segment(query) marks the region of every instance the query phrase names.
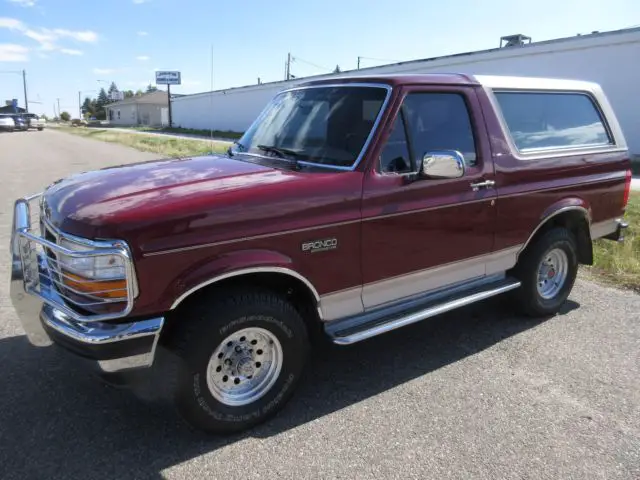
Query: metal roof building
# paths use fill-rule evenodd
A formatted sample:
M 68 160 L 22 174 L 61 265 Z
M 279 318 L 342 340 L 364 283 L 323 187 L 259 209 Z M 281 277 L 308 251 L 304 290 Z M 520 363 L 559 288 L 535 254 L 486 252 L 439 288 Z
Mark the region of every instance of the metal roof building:
M 244 131 L 258 115 L 265 105 L 277 92 L 308 80 L 341 76 L 375 74 L 455 72 L 479 75 L 500 75 L 563 78 L 597 82 L 601 85 L 613 106 L 624 131 L 631 153 L 640 156 L 640 95 L 637 87 L 640 83 L 640 27 L 613 31 L 601 32 L 533 43 L 530 38 L 521 34 L 502 37 L 498 48 L 416 60 L 319 76 L 298 78 L 294 80 L 266 83 L 183 96 L 172 101 L 174 125 L 189 128 L 229 131 Z

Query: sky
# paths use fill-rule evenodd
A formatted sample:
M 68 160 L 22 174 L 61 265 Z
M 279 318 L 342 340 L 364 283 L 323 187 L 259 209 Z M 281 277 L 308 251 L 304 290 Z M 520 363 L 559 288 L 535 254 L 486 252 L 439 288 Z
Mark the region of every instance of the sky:
M 52 115 L 54 103 L 74 116 L 78 116 L 78 91 L 84 96 L 95 96 L 98 89 L 114 80 L 121 91 L 143 89 L 155 80 L 155 70 L 177 70 L 182 72 L 182 86 L 171 87 L 174 93 L 193 93 L 252 84 L 284 79 L 286 55 L 292 53 L 291 73 L 299 77 L 331 72 L 338 65 L 342 71 L 356 68 L 358 55 L 363 67 L 498 47 L 501 36 L 519 33 L 531 36 L 534 42 L 598 31 L 606 31 L 640 25 L 640 0 L 533 0 L 526 2 L 507 0 L 453 0 L 429 2 L 425 0 L 326 0 L 306 1 L 280 0 L 233 2 L 214 0 L 114 0 L 105 3 L 92 0 L 0 0 L 0 102 L 17 97 L 20 107 L 24 104 L 21 70 L 26 70 L 30 111 Z

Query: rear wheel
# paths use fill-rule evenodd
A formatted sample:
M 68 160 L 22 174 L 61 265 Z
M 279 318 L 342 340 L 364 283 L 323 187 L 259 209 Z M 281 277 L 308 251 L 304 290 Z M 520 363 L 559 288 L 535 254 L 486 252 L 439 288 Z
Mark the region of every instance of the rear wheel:
M 532 316 L 549 316 L 557 313 L 568 298 L 576 279 L 578 268 L 577 243 L 574 236 L 569 230 L 562 228 L 554 228 L 541 235 L 534 244 L 528 247 L 520 259 L 514 271 L 517 278 L 521 281 L 522 285 L 515 293 L 520 309 L 526 314 Z
M 280 410 L 292 394 L 304 368 L 309 349 L 308 337 L 304 322 L 294 307 L 278 295 L 264 291 L 247 291 L 221 295 L 214 301 L 195 305 L 187 309 L 184 316 L 175 320 L 182 323 L 174 334 L 175 345 L 174 350 L 179 360 L 178 376 L 174 396 L 175 404 L 181 416 L 194 427 L 208 432 L 223 433 L 243 430 L 262 422 Z

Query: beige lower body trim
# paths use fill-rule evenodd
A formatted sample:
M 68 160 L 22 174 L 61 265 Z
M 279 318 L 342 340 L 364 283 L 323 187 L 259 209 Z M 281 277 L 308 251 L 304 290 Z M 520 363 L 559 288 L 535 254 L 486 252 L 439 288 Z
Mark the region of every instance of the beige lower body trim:
M 330 321 L 362 313 L 367 310 L 406 298 L 425 293 L 450 285 L 503 272 L 516 265 L 518 252 L 522 249 L 522 244 L 504 250 L 404 275 L 368 284 L 363 286 L 321 296 L 320 307 L 324 321 Z
M 618 224 L 618 218 L 614 218 L 608 220 L 592 223 L 590 229 L 591 239 L 594 240 L 605 236 L 615 232 L 617 228 Z

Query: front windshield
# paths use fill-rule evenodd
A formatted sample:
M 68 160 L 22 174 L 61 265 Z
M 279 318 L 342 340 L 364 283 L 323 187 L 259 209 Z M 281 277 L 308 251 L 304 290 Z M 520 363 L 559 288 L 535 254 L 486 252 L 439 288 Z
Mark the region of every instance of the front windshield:
M 253 125 L 249 128 L 238 142 L 233 153 L 274 154 L 283 158 L 322 165 L 342 167 L 353 167 L 372 129 L 387 94 L 387 89 L 380 87 L 354 86 L 334 86 L 305 88 L 284 92 L 276 96 Z

